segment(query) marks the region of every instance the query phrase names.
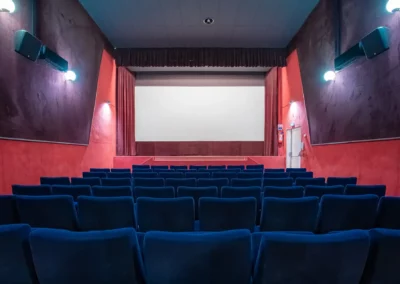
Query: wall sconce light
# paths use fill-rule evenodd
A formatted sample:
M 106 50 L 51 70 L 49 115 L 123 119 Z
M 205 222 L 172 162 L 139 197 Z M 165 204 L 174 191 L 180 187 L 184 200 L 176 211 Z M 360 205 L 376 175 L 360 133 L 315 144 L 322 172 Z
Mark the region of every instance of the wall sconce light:
M 66 71 L 64 77 L 65 75 L 65 80 L 70 81 L 75 81 L 77 77 L 75 72 L 71 70 L 67 70 L 69 71 Z
M 335 71 L 329 71 L 325 72 L 324 76 L 324 80 L 327 81 L 331 81 L 335 80 L 336 76 L 336 75 Z
M 15 10 L 15 5 L 13 1 L 11 0 L 0 0 L 0 12 L 4 12 L 13 13 Z
M 388 12 L 393 13 L 397 11 L 400 11 L 400 0 L 389 0 L 387 3 L 386 8 Z

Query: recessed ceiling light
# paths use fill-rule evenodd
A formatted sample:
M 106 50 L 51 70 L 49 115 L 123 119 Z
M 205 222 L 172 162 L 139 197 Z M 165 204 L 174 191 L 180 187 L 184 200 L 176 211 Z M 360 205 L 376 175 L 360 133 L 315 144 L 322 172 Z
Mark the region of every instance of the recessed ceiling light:
M 214 23 L 214 20 L 213 19 L 208 17 L 209 18 L 205 18 L 203 22 L 204 22 L 204 24 L 210 25 Z

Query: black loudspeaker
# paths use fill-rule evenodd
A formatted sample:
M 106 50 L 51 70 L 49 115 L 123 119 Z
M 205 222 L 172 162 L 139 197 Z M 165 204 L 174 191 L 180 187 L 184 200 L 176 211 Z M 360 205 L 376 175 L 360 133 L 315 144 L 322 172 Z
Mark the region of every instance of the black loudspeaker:
M 367 58 L 370 59 L 375 57 L 380 54 L 389 49 L 390 45 L 389 33 L 389 29 L 386 27 L 379 27 L 365 37 L 361 40 L 360 44 Z
M 40 54 L 41 49 L 42 45 L 42 42 L 33 35 L 28 32 L 24 30 L 18 30 L 15 34 L 14 41 L 15 47 L 15 51 L 30 60 L 35 61 L 37 60 Z
M 64 72 L 68 71 L 68 62 L 63 58 L 49 48 L 47 46 L 43 45 L 41 51 L 39 59 L 44 59 L 44 60 L 51 65 L 56 69 Z

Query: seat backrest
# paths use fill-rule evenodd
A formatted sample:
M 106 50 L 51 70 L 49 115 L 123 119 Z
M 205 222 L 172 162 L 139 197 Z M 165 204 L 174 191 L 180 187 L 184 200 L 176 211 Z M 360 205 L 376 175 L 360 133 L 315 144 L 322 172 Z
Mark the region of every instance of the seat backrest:
M 313 172 L 309 172 L 305 171 L 307 172 L 289 172 L 291 178 L 292 177 L 295 181 L 298 178 L 313 178 Z
M 314 232 L 316 228 L 318 216 L 319 204 L 319 200 L 317 197 L 287 198 L 264 198 L 263 203 L 261 216 L 260 231 L 305 231 Z
M 227 169 L 235 169 L 244 170 L 245 168 L 245 166 L 243 165 L 227 165 Z
M 400 197 L 385 197 L 385 196 L 380 198 L 380 201 L 378 207 L 378 214 L 376 223 L 376 227 L 379 228 L 396 229 L 400 229 Z
M 49 185 L 31 185 L 33 186 L 27 185 L 12 185 L 12 193 L 15 195 L 31 195 L 31 196 L 35 195 L 39 196 L 40 195 L 51 195 L 51 186 Z
M 305 172 L 307 171 L 306 168 L 286 168 L 286 172 L 290 173 L 293 172 Z
M 174 187 L 170 186 L 167 186 L 163 187 L 136 187 L 134 188 L 134 192 L 135 200 L 140 197 L 164 198 L 174 198 L 175 196 L 175 191 Z
M 264 197 L 288 198 L 300 198 L 304 196 L 304 188 L 300 186 L 279 187 L 273 186 L 268 186 L 264 187 Z
M 150 232 L 145 235 L 143 251 L 148 283 L 219 283 L 223 284 L 234 283 L 250 283 L 252 266 L 250 255 L 251 255 L 251 234 L 246 230 L 235 230 L 229 232 L 197 233 L 179 233 L 157 232 Z M 173 261 L 170 260 L 173 255 Z
M 131 186 L 132 184 L 132 180 L 129 178 L 104 178 L 102 179 L 101 180 L 102 186 Z
M 32 227 L 39 228 L 51 228 L 71 230 L 73 231 L 77 229 L 77 220 L 74 202 L 72 196 L 28 196 L 18 195 L 16 198 L 16 203 L 20 222 L 28 224 Z
M 186 170 L 189 168 L 185 165 L 180 165 L 182 166 L 170 166 L 170 169 L 177 170 Z
M 137 220 L 138 230 L 142 232 L 152 231 L 152 230 L 176 232 L 193 231 L 194 229 L 194 219 L 195 215 L 193 198 L 188 197 L 172 198 L 153 198 L 141 197 L 137 199 Z
M 107 173 L 101 172 L 83 172 L 82 174 L 83 178 L 105 178 L 107 177 Z
M 67 186 L 56 185 L 52 186 L 52 194 L 55 195 L 69 195 L 73 197 L 74 201 L 76 201 L 78 197 L 78 196 L 85 195 L 83 196 L 88 196 L 92 195 L 91 188 L 89 185 L 73 185 Z
M 70 181 L 69 177 L 41 177 L 40 180 L 41 185 L 70 185 Z
M 226 165 L 209 165 L 207 168 L 210 170 L 222 170 L 226 169 Z
M 301 186 L 305 187 L 309 185 L 325 186 L 325 178 L 297 178 L 295 182 L 295 183 L 297 186 Z
M 211 174 L 207 172 L 199 172 L 196 171 L 192 172 L 186 172 L 185 175 L 186 178 L 197 178 L 195 179 L 204 178 L 210 178 L 211 176 Z
M 252 232 L 254 230 L 257 213 L 257 201 L 254 197 L 234 198 L 219 198 L 203 197 L 199 199 L 199 223 L 200 231 L 219 231 L 239 229 L 248 229 Z
M 320 198 L 324 195 L 326 194 L 337 195 L 343 195 L 344 193 L 344 187 L 340 185 L 334 186 L 321 186 L 309 185 L 305 187 L 305 196 L 315 196 Z
M 242 187 L 224 186 L 221 190 L 221 197 L 224 198 L 235 198 L 250 197 L 254 197 L 257 201 L 257 209 L 258 211 L 261 207 L 261 187 L 255 186 L 246 187 Z
M 263 178 L 263 172 L 239 172 L 237 178 L 242 179 L 252 179 L 256 178 L 259 179 Z
M 203 165 L 191 165 L 190 164 L 189 169 L 197 169 L 195 170 L 203 169 L 207 169 L 207 166 Z
M 132 177 L 135 178 L 156 178 L 158 177 L 158 173 L 156 172 L 134 172 L 133 174 L 132 172 Z
M 265 178 L 263 182 L 264 187 L 265 186 L 274 187 L 289 187 L 293 186 L 293 179 L 291 178 Z
M 265 172 L 263 175 L 264 178 L 269 178 L 267 179 L 276 178 L 282 179 L 283 178 L 288 178 L 289 176 L 289 174 L 284 172 Z
M 262 185 L 262 179 L 260 178 L 247 178 L 243 179 L 237 178 L 231 180 L 231 186 L 238 187 L 244 187 L 257 186 L 261 187 Z
M 109 172 L 111 173 L 107 173 L 107 178 L 132 178 L 132 174 L 129 172 Z
M 327 233 L 333 231 L 338 231 L 360 229 L 368 230 L 374 227 L 376 220 L 379 197 L 375 195 L 361 195 L 357 196 L 335 195 L 325 195 L 321 197 L 320 206 L 318 231 L 321 233 Z
M 370 194 L 374 194 L 380 197 L 382 197 L 386 195 L 386 185 L 360 185 L 350 184 L 346 186 L 345 193 L 347 195 L 359 195 Z
M 165 181 L 165 185 L 168 186 L 173 186 L 176 192 L 179 186 L 187 186 L 192 187 L 196 186 L 196 179 L 194 178 L 167 178 Z
M 134 205 L 132 197 L 96 197 L 80 196 L 78 199 L 78 222 L 80 230 L 84 231 L 101 230 L 108 230 L 128 227 L 135 228 Z
M 230 171 L 216 171 L 218 172 L 213 172 L 212 174 L 212 178 L 226 178 L 228 179 L 237 178 L 238 173 L 233 171 L 232 172 Z
M 132 165 L 132 170 L 139 169 L 150 169 L 150 165 Z
M 221 193 L 221 188 L 224 186 L 228 186 L 229 184 L 229 179 L 225 178 L 216 178 L 218 179 L 210 178 L 211 179 L 205 178 L 201 178 L 197 180 L 197 186 L 200 187 L 216 186 L 218 189 L 218 193 L 220 197 Z
M 127 196 L 132 197 L 132 190 L 131 186 L 96 186 L 92 187 L 92 192 L 93 196 L 102 197 L 114 197 Z
M 30 226 L 26 224 L 14 224 L 12 225 L 6 225 L 0 226 L 0 262 L 1 266 L 0 271 L 0 283 L 15 283 L 34 284 L 38 283 L 32 259 L 31 252 L 29 245 L 29 236 L 31 232 Z
M 90 172 L 102 172 L 106 173 L 110 172 L 110 169 L 108 168 L 90 168 Z
M 352 185 L 358 184 L 357 183 L 357 177 L 328 177 L 327 180 L 327 185 L 333 186 L 334 185 L 341 185 L 346 186 L 351 184 Z
M 260 169 L 264 169 L 264 165 L 247 165 L 246 168 L 247 170 Z
M 88 185 L 90 186 L 101 185 L 101 181 L 100 178 L 96 177 L 91 177 L 93 178 L 71 178 L 71 185 Z
M 195 209 L 195 219 L 198 220 L 198 202 L 201 197 L 218 197 L 218 189 L 216 186 L 202 187 L 195 187 L 179 186 L 177 190 L 177 197 L 191 197 L 194 199 Z
M 109 284 L 115 283 L 122 284 L 142 283 L 143 275 L 141 270 L 142 262 L 140 255 L 140 251 L 135 231 L 131 228 L 123 228 L 123 229 L 83 232 L 70 232 L 62 230 L 40 229 L 32 231 L 30 241 L 34 263 L 40 284 L 100 283 Z
M 184 173 L 180 172 L 159 172 L 159 177 L 162 178 L 166 179 L 169 178 L 184 178 Z
M 152 172 L 154 171 L 150 168 L 133 168 L 132 171 L 132 173 L 139 172 Z
M 269 172 L 271 173 L 276 172 L 274 173 L 281 172 L 285 172 L 285 169 L 281 168 L 266 168 L 265 167 L 264 172 Z
M 162 170 L 168 170 L 169 168 L 169 166 L 167 165 L 153 165 L 152 164 L 151 169 L 153 169 L 153 171 Z
M 135 187 L 139 186 L 148 187 L 161 187 L 165 186 L 165 182 L 163 178 L 134 178 L 133 181 L 133 183 Z
M 111 172 L 122 173 L 130 173 L 131 171 L 131 169 L 127 168 L 111 168 Z
M 336 283 L 359 283 L 362 276 L 363 270 L 367 259 L 369 247 L 369 237 L 367 232 L 359 230 L 354 231 L 331 234 L 319 235 L 298 234 L 278 232 L 264 234 L 260 246 L 258 256 L 255 265 L 253 280 L 255 284 L 262 283 L 327 283 L 331 284 Z
M 19 223 L 19 219 L 16 204 L 15 196 L 11 195 L 0 195 L 0 225 L 12 224 Z

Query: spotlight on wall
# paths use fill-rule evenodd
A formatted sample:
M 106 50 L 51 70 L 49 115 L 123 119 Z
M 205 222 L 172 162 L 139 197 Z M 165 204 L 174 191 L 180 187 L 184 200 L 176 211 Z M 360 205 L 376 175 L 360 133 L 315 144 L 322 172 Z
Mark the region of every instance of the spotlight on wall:
M 397 11 L 400 11 L 400 0 L 389 0 L 386 6 L 387 11 L 391 13 L 393 13 Z
M 13 1 L 11 0 L 0 0 L 0 12 L 6 12 L 13 13 L 15 10 L 15 5 Z
M 77 77 L 75 72 L 71 70 L 67 70 L 69 71 L 65 72 L 65 80 L 70 81 L 75 81 Z
M 325 72 L 324 76 L 324 80 L 327 81 L 331 81 L 335 80 L 336 76 L 336 73 L 333 71 L 329 71 Z

